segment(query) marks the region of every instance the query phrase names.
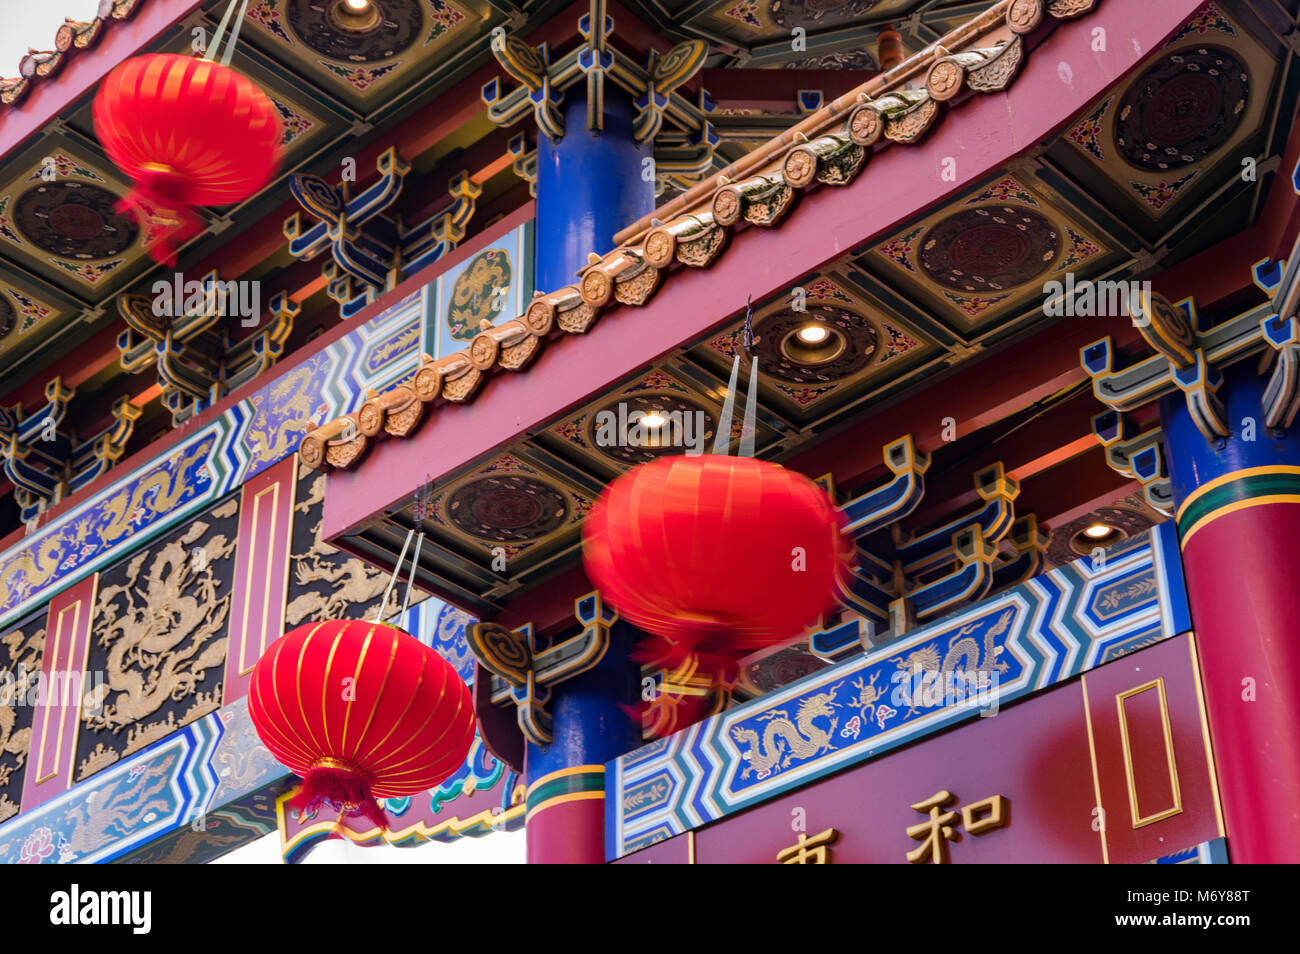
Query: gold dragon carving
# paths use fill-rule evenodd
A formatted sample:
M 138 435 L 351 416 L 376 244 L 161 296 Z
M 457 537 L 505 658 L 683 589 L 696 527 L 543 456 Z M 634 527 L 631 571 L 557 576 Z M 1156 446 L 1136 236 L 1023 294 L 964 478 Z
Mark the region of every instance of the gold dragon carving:
M 13 761 L 0 761 L 0 788 L 8 787 L 14 771 L 23 767 L 29 754 L 32 730 L 30 726 L 15 730 L 18 720 L 18 706 L 24 703 L 23 696 L 38 677 L 41 666 L 46 631 L 42 626 L 29 634 L 20 629 L 16 629 L 1 637 L 0 641 L 8 650 L 10 672 L 18 670 L 26 674 L 21 682 L 15 678 L 0 683 L 0 758 L 12 755 Z M 6 793 L 0 796 L 0 822 L 18 813 L 18 806 Z
M 355 608 L 369 604 L 382 596 L 387 584 L 385 575 L 357 558 L 344 559 L 338 550 L 321 541 L 321 521 L 319 517 L 311 528 L 314 543 L 306 552 L 292 556 L 294 580 L 300 588 L 327 582 L 330 590 L 311 589 L 296 596 L 287 606 L 286 620 L 287 626 L 296 626 L 305 621 L 316 621 L 336 618 L 356 612 Z M 317 474 L 311 481 L 307 496 L 295 506 L 295 511 L 308 515 L 323 501 L 326 481 L 324 475 Z
M 124 749 L 119 753 L 101 743 L 80 766 L 79 779 L 220 707 L 220 683 L 207 692 L 198 691 L 209 670 L 223 664 L 227 649 L 226 626 L 232 594 L 219 595 L 214 565 L 231 558 L 236 544 L 221 533 L 205 538 L 211 525 L 199 519 L 180 537 L 156 550 L 146 550 L 129 561 L 125 583 L 103 587 L 97 604 L 98 645 L 109 650 L 105 668 L 106 680 L 86 693 L 85 727 L 117 733 L 130 726 Z M 169 701 L 180 702 L 194 695 L 193 705 L 178 720 L 172 711 L 165 720 L 143 722 Z M 222 519 L 232 516 L 238 508 L 233 499 L 214 510 L 211 516 Z
M 251 452 L 253 462 L 276 461 L 287 455 L 301 439 L 303 430 L 312 422 L 312 393 L 313 369 L 311 365 L 303 365 L 287 375 L 272 387 L 270 394 L 276 416 L 283 415 L 277 424 L 272 425 L 269 419 L 269 411 L 264 402 L 243 440 Z
M 758 720 L 766 722 L 761 739 L 758 733 L 750 728 L 738 726 L 732 729 L 732 734 L 738 744 L 749 747 L 740 756 L 749 763 L 741 775 L 742 779 L 754 773 L 760 779 L 767 777 L 775 769 L 786 769 L 793 758 L 807 758 L 830 749 L 838 720 L 834 698 L 838 684 L 825 692 L 818 693 L 800 701 L 793 722 L 785 710 L 774 710 L 760 716 Z M 823 729 L 813 721 L 823 717 L 829 719 L 829 729 Z

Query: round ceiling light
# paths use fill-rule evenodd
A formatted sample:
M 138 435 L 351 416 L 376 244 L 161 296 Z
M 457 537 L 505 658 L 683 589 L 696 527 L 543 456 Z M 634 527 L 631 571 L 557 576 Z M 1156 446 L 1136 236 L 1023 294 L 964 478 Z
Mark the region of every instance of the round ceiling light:
M 791 331 L 781 340 L 780 349 L 783 357 L 797 365 L 808 367 L 823 364 L 834 360 L 844 352 L 847 346 L 847 341 L 843 333 L 836 327 L 817 321 L 810 321 Z

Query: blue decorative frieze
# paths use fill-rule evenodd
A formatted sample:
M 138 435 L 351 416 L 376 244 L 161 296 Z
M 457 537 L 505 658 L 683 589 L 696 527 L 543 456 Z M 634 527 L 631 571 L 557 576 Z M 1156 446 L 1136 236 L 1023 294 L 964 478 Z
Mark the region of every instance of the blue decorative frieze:
M 1104 562 L 1085 557 L 1041 575 L 946 618 L 638 750 L 608 764 L 607 855 L 610 860 L 713 821 L 935 733 L 1062 682 L 1110 660 L 1188 630 L 1190 621 L 1174 526 L 1167 522 L 1106 552 Z

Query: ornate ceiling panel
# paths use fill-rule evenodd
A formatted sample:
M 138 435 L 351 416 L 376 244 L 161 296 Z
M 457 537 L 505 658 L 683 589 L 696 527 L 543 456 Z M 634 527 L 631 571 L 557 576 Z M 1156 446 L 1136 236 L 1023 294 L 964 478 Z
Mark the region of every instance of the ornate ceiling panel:
M 992 324 L 1043 300 L 1045 283 L 1062 279 L 1066 272 L 1094 273 L 1101 264 L 1115 261 L 1113 244 L 1083 222 L 1077 212 L 1020 175 L 1005 174 L 959 200 L 911 224 L 874 246 L 862 261 L 865 267 L 890 286 L 911 291 L 919 306 L 966 339 L 986 330 Z
M 459 52 L 467 34 L 477 35 L 484 29 L 484 17 L 469 4 L 445 0 L 374 0 L 363 13 L 354 13 L 343 3 L 290 0 L 256 0 L 248 9 L 247 22 L 250 33 L 279 59 L 294 66 L 309 80 L 355 106 L 384 100 L 430 70 L 431 65 Z
M 1125 219 L 1148 240 L 1163 234 L 1223 185 L 1224 175 L 1242 173 L 1244 158 L 1262 159 L 1261 129 L 1269 112 L 1276 108 L 1277 59 L 1221 3 L 1209 2 L 1171 38 L 1171 42 L 1119 87 L 1091 106 L 1067 129 L 1051 153 L 1072 174 L 1083 180 L 1119 214 L 1136 212 Z
M 754 310 L 755 347 L 764 402 L 784 417 L 804 426 L 911 369 L 938 350 L 934 339 L 893 312 L 839 271 L 828 271 L 805 280 L 788 298 L 776 300 Z M 737 323 L 710 337 L 690 354 L 723 374 L 741 346 L 744 323 Z M 811 327 L 821 339 L 810 344 L 801 339 L 800 332 Z

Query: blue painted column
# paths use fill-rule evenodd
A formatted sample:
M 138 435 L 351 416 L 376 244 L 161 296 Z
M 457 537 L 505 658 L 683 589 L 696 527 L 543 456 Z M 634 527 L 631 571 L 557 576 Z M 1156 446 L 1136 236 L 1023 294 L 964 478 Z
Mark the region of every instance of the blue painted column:
M 637 143 L 632 136 L 633 108 L 630 95 L 606 82 L 604 97 L 604 129 L 598 132 L 587 130 L 586 87 L 576 86 L 568 92 L 563 108 L 565 133 L 557 144 L 541 133 L 538 137 L 536 183 L 537 200 L 535 278 L 536 288 L 549 293 L 576 282 L 576 272 L 587 264 L 587 253 L 602 254 L 614 248 L 613 234 L 654 210 L 654 179 L 643 180 L 644 160 L 653 157 L 653 143 Z
M 529 744 L 526 751 L 527 811 L 527 850 L 529 863 L 604 863 L 604 764 L 642 744 L 638 710 L 640 667 L 631 656 L 637 631 L 623 623 L 614 624 L 606 654 L 594 668 L 553 687 L 547 708 L 551 715 L 553 741 L 547 745 Z M 535 255 L 536 287 L 546 293 L 574 283 L 590 252 L 602 254 L 614 248 L 614 233 L 654 210 L 654 181 L 643 177 L 644 162 L 653 156 L 653 143 L 637 143 L 632 136 L 633 106 L 629 95 L 609 83 L 605 85 L 603 130 L 588 130 L 585 85 L 570 88 L 563 109 L 565 133 L 557 143 L 540 134 L 537 155 Z

